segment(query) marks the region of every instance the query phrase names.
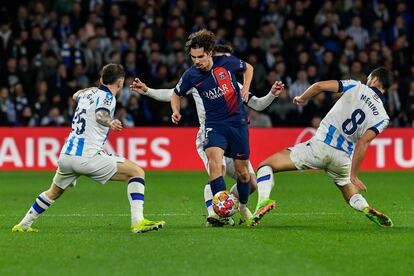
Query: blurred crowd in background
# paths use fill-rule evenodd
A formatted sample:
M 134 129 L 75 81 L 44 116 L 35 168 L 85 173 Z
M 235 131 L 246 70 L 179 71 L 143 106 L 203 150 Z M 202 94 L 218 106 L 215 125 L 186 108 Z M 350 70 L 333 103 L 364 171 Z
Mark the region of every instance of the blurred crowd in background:
M 250 92 L 259 97 L 266 95 L 275 81 L 280 80 L 286 84 L 286 91 L 263 112 L 249 111 L 251 127 L 316 127 L 335 102 L 337 95 L 324 93 L 317 95 L 304 107 L 294 106 L 291 99 L 317 81 L 331 79 L 355 79 L 365 82 L 370 71 L 379 66 L 385 66 L 393 71 L 395 79 L 386 96 L 386 107 L 393 127 L 414 127 L 414 75 L 413 2 L 385 0 L 305 0 L 301 1 L 277 0 L 156 0 L 92 0 L 88 1 L 64 0 L 23 1 L 15 0 L 0 5 L 0 126 L 63 126 L 71 124 L 75 103 L 70 96 L 79 89 L 98 85 L 99 70 L 107 63 L 122 63 L 126 71 L 125 87 L 118 101 L 116 116 L 127 126 L 170 126 L 171 106 L 131 92 L 128 88 L 136 76 L 149 86 L 155 88 L 173 88 L 183 73 L 191 64 L 184 47 L 188 34 L 206 27 L 217 35 L 217 43 L 232 45 L 235 56 L 248 62 L 255 68 Z M 182 126 L 198 126 L 198 121 L 193 99 L 188 97 L 182 100 Z

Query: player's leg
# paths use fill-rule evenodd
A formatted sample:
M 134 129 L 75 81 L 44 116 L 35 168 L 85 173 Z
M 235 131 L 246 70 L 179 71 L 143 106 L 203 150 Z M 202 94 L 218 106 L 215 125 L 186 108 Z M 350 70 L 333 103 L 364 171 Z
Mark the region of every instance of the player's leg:
M 208 181 L 204 188 L 204 200 L 208 215 L 206 221 L 206 227 L 221 227 L 225 225 L 234 225 L 234 220 L 230 218 L 223 218 L 218 216 L 214 211 L 212 203 L 213 195 L 210 183 L 210 181 Z M 206 169 L 208 175 L 210 175 L 209 168 L 208 159 L 203 146 L 205 143 L 205 135 L 203 130 L 199 130 L 196 141 L 196 145 L 197 151 Z M 224 175 L 226 170 L 224 160 L 223 162 L 222 171 L 222 175 Z
M 237 181 L 237 177 L 234 165 L 234 161 L 232 158 L 226 157 L 225 156 L 225 161 L 226 167 L 225 165 L 227 175 Z M 249 161 L 248 168 L 251 179 L 251 183 L 250 194 L 251 194 L 256 191 L 257 187 L 257 181 L 255 172 L 251 163 Z M 230 192 L 234 193 L 238 198 L 239 194 L 237 188 L 237 182 L 231 187 Z
M 204 141 L 204 131 L 200 129 L 197 135 L 196 143 L 196 147 L 198 154 L 204 165 L 206 169 L 208 176 L 209 174 L 209 168 L 208 159 L 203 147 Z M 213 196 L 210 184 L 210 181 L 208 181 L 204 188 L 204 198 L 206 209 L 207 209 L 208 217 L 212 217 L 216 215 L 213 209 L 212 202 Z
M 228 128 L 229 134 L 227 138 L 229 142 L 229 146 L 226 152 L 227 156 L 232 158 L 234 162 L 235 173 L 237 178 L 237 188 L 239 201 L 240 203 L 239 208 L 241 216 L 244 221 L 248 220 L 251 216 L 251 211 L 247 208 L 247 204 L 251 189 L 251 176 L 249 170 L 249 160 L 250 156 L 249 139 L 249 133 L 247 125 L 243 125 L 239 127 L 235 127 L 231 126 Z
M 117 162 L 117 170 L 115 174 L 111 177 L 111 180 L 124 181 L 128 183 L 127 189 L 127 193 L 130 204 L 131 218 L 131 231 L 135 233 L 144 232 L 155 230 L 163 227 L 166 221 L 151 221 L 144 218 L 144 205 L 145 183 L 145 174 L 144 170 L 129 160 L 125 159 L 125 162 Z
M 259 164 L 259 168 L 257 174 L 258 198 L 258 203 L 262 203 L 264 201 L 269 199 L 271 191 L 275 184 L 274 179 L 273 173 L 286 171 L 297 170 L 297 169 L 290 157 L 291 151 L 287 149 L 285 149 L 269 157 L 265 160 Z
M 226 186 L 224 180 L 223 174 L 222 162 L 224 154 L 224 149 L 228 148 L 227 147 L 227 141 L 224 133 L 222 132 L 226 130 L 219 126 L 210 129 L 206 133 L 206 141 L 204 147 L 208 162 L 210 185 L 212 190 L 212 194 L 215 195 L 217 192 L 226 190 Z
M 71 156 L 61 155 L 58 161 L 58 166 L 59 166 L 53 179 L 53 181 L 49 189 L 45 191 L 38 195 L 34 202 L 28 211 L 20 222 L 12 228 L 12 232 L 38 232 L 30 226 L 39 218 L 39 216 L 43 213 L 64 193 L 65 189 L 71 185 L 76 183 L 77 175 L 73 171 L 71 167 Z
M 239 207 L 240 212 L 243 221 L 246 221 L 252 217 L 252 215 L 250 211 L 247 207 L 248 198 L 250 194 L 251 186 L 251 176 L 248 168 L 249 160 L 234 159 L 234 164 L 237 177 L 237 187 L 239 202 L 240 202 Z
M 272 210 L 276 206 L 276 202 L 270 198 L 270 194 L 275 183 L 273 173 L 276 172 L 288 171 L 297 169 L 290 156 L 292 151 L 286 149 L 271 156 L 267 158 L 267 159 L 260 163 L 259 168 L 257 174 L 257 179 L 258 201 L 255 211 L 252 218 L 251 224 L 257 224 L 263 217 L 267 213 Z
M 221 147 L 210 147 L 205 149 L 206 155 L 208 159 L 209 174 L 210 180 L 209 182 L 210 186 L 210 190 L 206 186 L 205 192 L 206 198 L 212 198 L 218 192 L 226 190 L 226 186 L 224 181 L 223 172 L 223 167 L 222 163 L 224 151 Z M 210 214 L 207 218 L 207 226 L 220 227 L 226 225 L 234 225 L 234 222 L 232 218 L 222 218 L 215 214 Z
M 359 189 L 354 184 L 350 183 L 348 175 L 343 176 L 333 173 L 331 169 L 328 173 L 334 181 L 341 192 L 345 201 L 354 209 L 365 214 L 369 219 L 378 225 L 384 227 L 392 227 L 393 225 L 392 220 L 387 216 L 370 207 L 366 199 L 359 193 Z
M 351 183 L 350 178 L 351 162 L 352 164 L 351 158 L 344 152 L 336 150 L 332 153 L 331 160 L 326 170 L 328 175 L 334 182 L 341 192 L 345 201 L 354 209 L 365 214 L 368 218 L 378 225 L 385 227 L 389 227 L 394 226 L 390 218 L 383 214 L 370 207 L 367 201 L 359 192 L 358 187 Z
M 252 219 L 257 222 L 262 219 L 264 215 L 275 207 L 276 203 L 275 201 L 269 198 L 271 191 L 275 184 L 274 176 L 273 173 L 296 170 L 303 170 L 311 168 L 320 168 L 324 165 L 320 161 L 323 159 L 314 157 L 320 154 L 316 148 L 317 142 L 312 139 L 306 142 L 298 144 L 293 147 L 281 151 L 267 158 L 267 159 L 260 163 L 257 175 L 258 197 L 258 202 Z
M 386 215 L 380 212 L 369 206 L 367 201 L 359 192 L 359 190 L 354 184 L 350 183 L 343 186 L 337 185 L 343 196 L 346 202 L 354 209 L 365 214 L 367 218 L 368 218 L 375 223 L 380 226 L 385 227 L 392 227 L 393 223 L 391 219 Z

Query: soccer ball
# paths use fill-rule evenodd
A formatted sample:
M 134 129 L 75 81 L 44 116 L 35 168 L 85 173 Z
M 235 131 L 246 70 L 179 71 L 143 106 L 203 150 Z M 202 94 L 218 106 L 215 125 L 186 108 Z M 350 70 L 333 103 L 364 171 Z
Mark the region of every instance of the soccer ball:
M 221 191 L 217 193 L 213 196 L 212 202 L 213 208 L 215 212 L 215 213 L 222 217 L 229 217 L 237 213 L 239 205 L 239 201 L 236 195 L 228 191 Z

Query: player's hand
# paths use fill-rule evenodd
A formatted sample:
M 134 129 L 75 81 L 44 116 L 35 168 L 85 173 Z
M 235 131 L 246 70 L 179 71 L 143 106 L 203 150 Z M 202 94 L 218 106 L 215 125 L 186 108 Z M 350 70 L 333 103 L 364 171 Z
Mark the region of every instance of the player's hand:
M 174 112 L 171 117 L 172 121 L 174 124 L 178 124 L 181 118 L 181 114 L 176 112 Z
M 242 87 L 240 91 L 241 95 L 243 101 L 247 103 L 249 99 L 249 92 L 247 88 L 243 87 Z
M 279 81 L 274 81 L 276 82 L 272 85 L 271 92 L 274 96 L 278 97 L 284 90 L 285 84 L 284 86 L 283 82 Z
M 295 98 L 294 96 L 293 103 L 300 106 L 301 106 L 305 105 L 306 101 L 306 100 L 301 97 L 303 96 L 296 96 Z
M 112 120 L 110 124 L 110 128 L 115 131 L 121 131 L 123 128 L 121 121 L 117 120 L 119 119 L 116 119 Z
M 134 91 L 140 94 L 144 95 L 148 90 L 148 88 L 145 83 L 141 82 L 139 78 L 135 78 L 133 82 L 129 87 L 131 91 Z
M 358 187 L 359 190 L 367 191 L 367 188 L 361 180 L 357 177 L 351 177 L 351 180 L 352 184 L 353 184 Z

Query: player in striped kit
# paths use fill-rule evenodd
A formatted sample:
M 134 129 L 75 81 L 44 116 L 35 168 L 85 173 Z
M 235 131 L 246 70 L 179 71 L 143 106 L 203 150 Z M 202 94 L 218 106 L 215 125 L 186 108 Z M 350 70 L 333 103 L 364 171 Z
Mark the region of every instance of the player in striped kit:
M 145 174 L 143 170 L 132 162 L 124 158 L 107 154 L 103 149 L 110 130 L 121 131 L 123 126 L 120 121 L 113 118 L 116 102 L 116 96 L 120 94 L 124 83 L 125 74 L 122 65 L 109 64 L 103 67 L 100 82 L 100 87 L 83 89 L 74 94 L 73 98 L 77 101 L 77 108 L 72 123 L 72 129 L 61 151 L 58 161 L 58 167 L 51 186 L 48 190 L 39 195 L 21 222 L 12 228 L 12 232 L 37 232 L 31 226 L 33 222 L 59 198 L 70 185 L 74 186 L 79 175 L 85 175 L 100 183 L 105 184 L 108 180 L 124 181 L 128 183 L 127 191 L 131 209 L 131 231 L 135 233 L 151 231 L 163 227 L 165 221 L 152 221 L 145 219 L 143 213 L 145 182 Z
M 264 217 L 257 212 L 261 207 L 261 203 L 268 199 L 274 185 L 273 172 L 312 169 L 324 169 L 342 193 L 344 198 L 352 208 L 363 213 L 373 222 L 383 227 L 389 227 L 394 226 L 390 218 L 370 207 L 365 198 L 358 192 L 367 188 L 358 177 L 361 164 L 368 146 L 373 139 L 387 127 L 389 119 L 384 106 L 384 93 L 392 82 L 392 73 L 386 69 L 381 67 L 372 71 L 368 77 L 366 85 L 354 80 L 343 80 L 339 81 L 333 80 L 317 82 L 310 87 L 300 96 L 294 97 L 293 102 L 298 105 L 304 105 L 309 98 L 323 91 L 328 91 L 342 93 L 341 97 L 321 122 L 314 137 L 307 141 L 272 155 L 260 164 L 257 176 L 259 198 L 256 211 L 253 215 L 257 221 Z

